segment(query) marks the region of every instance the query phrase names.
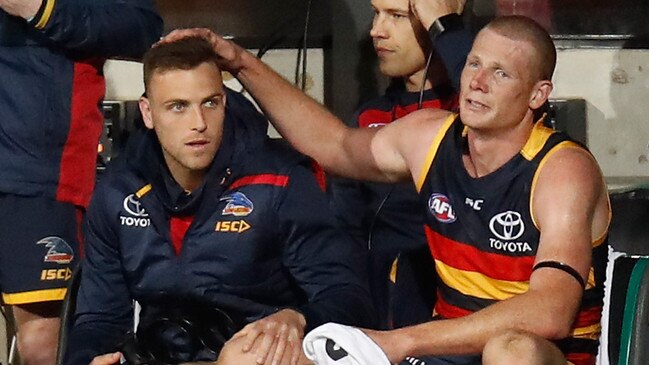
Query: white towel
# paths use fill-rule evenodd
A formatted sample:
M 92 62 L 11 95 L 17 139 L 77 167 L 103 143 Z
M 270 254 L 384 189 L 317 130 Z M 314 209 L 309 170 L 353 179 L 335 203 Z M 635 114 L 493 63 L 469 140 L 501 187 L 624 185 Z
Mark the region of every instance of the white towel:
M 303 347 L 306 357 L 317 365 L 390 365 L 388 358 L 378 345 L 369 337 L 357 328 L 333 323 L 327 323 L 316 328 L 306 335 L 303 342 Z

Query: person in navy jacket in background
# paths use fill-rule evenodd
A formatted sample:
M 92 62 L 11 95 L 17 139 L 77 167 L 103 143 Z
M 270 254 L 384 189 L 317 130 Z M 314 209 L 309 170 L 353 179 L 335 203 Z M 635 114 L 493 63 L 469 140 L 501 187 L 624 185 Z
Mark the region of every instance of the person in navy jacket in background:
M 17 328 L 17 343 L 22 364 L 54 364 L 58 334 L 60 305 L 66 291 L 66 283 L 81 255 L 79 222 L 89 201 L 94 184 L 98 143 L 103 126 L 103 118 L 99 106 L 105 90 L 103 71 L 104 60 L 111 57 L 138 58 L 162 35 L 162 21 L 151 0 L 0 0 L 0 190 L 0 283 L 4 304 L 11 306 Z
M 473 34 L 465 28 L 461 16 L 465 1 L 449 0 L 372 0 L 371 4 L 375 15 L 370 33 L 377 56 L 381 73 L 391 78 L 391 82 L 384 94 L 366 102 L 355 112 L 351 126 L 363 128 L 380 128 L 418 109 L 429 108 L 456 109 L 460 75 L 473 40 Z M 424 233 L 425 213 L 417 203 L 419 198 L 412 182 L 387 184 L 340 178 L 334 178 L 331 185 L 331 198 L 334 210 L 343 227 L 369 251 L 370 288 L 381 328 L 388 329 L 430 320 L 435 298 L 435 281 L 428 278 L 434 277 L 434 265 L 430 258 Z M 427 60 L 431 56 L 429 66 Z

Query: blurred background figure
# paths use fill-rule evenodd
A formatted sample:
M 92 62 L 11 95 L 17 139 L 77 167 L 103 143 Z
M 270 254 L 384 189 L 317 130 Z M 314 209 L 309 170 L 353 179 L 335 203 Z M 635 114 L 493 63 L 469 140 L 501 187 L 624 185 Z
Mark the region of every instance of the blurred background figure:
M 79 225 L 94 187 L 98 140 L 102 130 L 103 118 L 98 106 L 104 94 L 105 86 L 103 71 L 104 60 L 109 57 L 138 58 L 161 36 L 162 20 L 156 11 L 152 0 L 67 0 L 0 0 L 0 148 L 0 278 L 3 303 L 11 307 L 17 329 L 17 342 L 22 364 L 54 364 L 58 334 L 60 305 L 65 293 L 66 284 L 82 253 Z

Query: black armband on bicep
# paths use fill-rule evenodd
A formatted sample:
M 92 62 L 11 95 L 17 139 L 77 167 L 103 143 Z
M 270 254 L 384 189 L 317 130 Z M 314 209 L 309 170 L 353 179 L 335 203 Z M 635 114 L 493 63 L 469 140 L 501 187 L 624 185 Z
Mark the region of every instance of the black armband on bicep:
M 585 284 L 584 280 L 578 272 L 572 267 L 564 263 L 556 261 L 543 261 L 538 263 L 534 266 L 532 272 L 540 268 L 552 268 L 557 269 L 563 271 L 567 273 L 577 280 L 581 287 L 585 289 Z

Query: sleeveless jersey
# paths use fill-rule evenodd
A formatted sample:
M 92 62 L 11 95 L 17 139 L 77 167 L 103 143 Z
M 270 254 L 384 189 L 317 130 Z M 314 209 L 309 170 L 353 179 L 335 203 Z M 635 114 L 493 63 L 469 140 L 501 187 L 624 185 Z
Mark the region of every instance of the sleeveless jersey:
M 528 140 L 520 152 L 497 170 L 488 175 L 478 178 L 471 177 L 463 166 L 462 156 L 467 147 L 464 127 L 459 117 L 452 116 L 447 119 L 430 148 L 416 188 L 427 206 L 427 225 L 425 229 L 430 250 L 435 262 L 439 278 L 435 315 L 445 318 L 457 318 L 482 309 L 499 301 L 527 292 L 539 242 L 540 234 L 531 211 L 532 196 L 538 173 L 548 157 L 561 148 L 582 148 L 566 135 L 543 126 L 542 122 L 536 123 Z M 593 242 L 593 262 L 579 313 L 569 338 L 556 342 L 573 364 L 594 364 L 599 340 L 606 252 L 606 234 Z

